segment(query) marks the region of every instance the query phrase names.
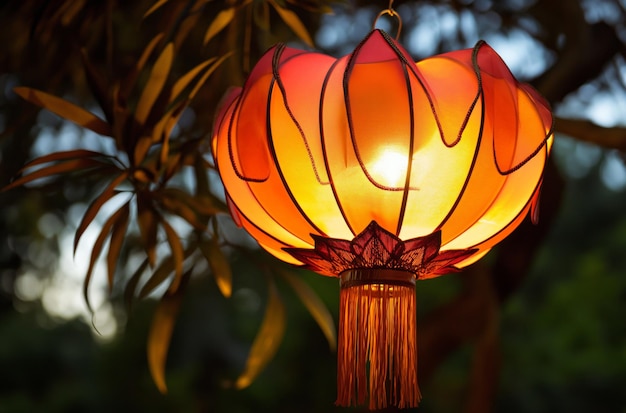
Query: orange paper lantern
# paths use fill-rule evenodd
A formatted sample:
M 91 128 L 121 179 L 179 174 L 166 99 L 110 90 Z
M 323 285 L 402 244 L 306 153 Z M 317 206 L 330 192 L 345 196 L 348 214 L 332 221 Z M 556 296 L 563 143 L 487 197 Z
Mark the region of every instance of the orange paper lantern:
M 414 63 L 407 52 L 383 31 L 374 30 L 349 55 L 339 58 L 277 45 L 260 58 L 243 87 L 229 93 L 217 117 L 212 150 L 225 188 L 227 201 L 235 222 L 246 229 L 268 252 L 287 262 L 304 266 L 325 275 L 341 278 L 338 362 L 338 405 L 369 404 L 370 408 L 417 406 L 420 398 L 417 379 L 415 280 L 438 276 L 475 262 L 520 224 L 529 211 L 535 211 L 544 167 L 550 150 L 552 117 L 547 104 L 530 86 L 517 82 L 499 56 L 483 41 L 473 48 L 444 54 Z

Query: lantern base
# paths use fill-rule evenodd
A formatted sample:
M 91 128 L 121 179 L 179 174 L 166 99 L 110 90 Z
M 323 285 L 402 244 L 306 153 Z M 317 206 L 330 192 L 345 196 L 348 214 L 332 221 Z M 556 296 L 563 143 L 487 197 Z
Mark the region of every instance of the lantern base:
M 338 356 L 338 395 L 336 404 L 341 406 L 364 405 L 367 401 L 369 409 L 381 409 L 391 405 L 400 408 L 416 407 L 421 399 L 417 378 L 416 308 L 415 277 L 411 272 L 388 269 L 365 268 L 348 270 L 340 274 L 341 281 Z

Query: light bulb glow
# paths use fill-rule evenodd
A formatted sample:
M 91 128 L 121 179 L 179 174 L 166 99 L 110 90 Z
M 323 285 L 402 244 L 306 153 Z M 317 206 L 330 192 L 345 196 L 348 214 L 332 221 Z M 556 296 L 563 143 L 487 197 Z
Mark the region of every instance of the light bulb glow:
M 403 186 L 405 182 L 407 170 L 407 161 L 406 156 L 394 149 L 386 149 L 374 162 L 371 167 L 372 174 L 376 181 L 386 186 L 394 188 Z

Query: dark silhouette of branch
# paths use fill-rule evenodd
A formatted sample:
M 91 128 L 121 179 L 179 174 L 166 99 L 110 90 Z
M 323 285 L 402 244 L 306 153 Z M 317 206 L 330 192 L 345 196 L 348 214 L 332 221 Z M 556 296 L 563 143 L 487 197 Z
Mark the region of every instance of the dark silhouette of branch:
M 626 151 L 626 127 L 602 127 L 588 120 L 578 119 L 555 118 L 555 128 L 556 132 L 564 134 L 581 141 L 592 143 L 610 149 L 617 149 L 621 151 Z

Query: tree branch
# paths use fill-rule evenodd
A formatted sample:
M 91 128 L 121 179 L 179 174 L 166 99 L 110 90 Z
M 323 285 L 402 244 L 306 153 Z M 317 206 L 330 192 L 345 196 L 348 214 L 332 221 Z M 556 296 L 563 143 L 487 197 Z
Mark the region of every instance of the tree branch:
M 613 149 L 617 149 L 626 153 L 626 127 L 602 127 L 588 120 L 576 119 L 568 119 L 556 117 L 555 120 L 555 131 L 569 136 L 578 140 L 591 143 L 596 144 L 605 148 Z

